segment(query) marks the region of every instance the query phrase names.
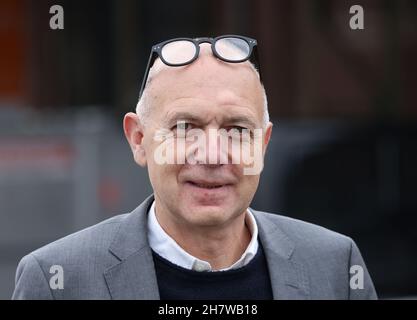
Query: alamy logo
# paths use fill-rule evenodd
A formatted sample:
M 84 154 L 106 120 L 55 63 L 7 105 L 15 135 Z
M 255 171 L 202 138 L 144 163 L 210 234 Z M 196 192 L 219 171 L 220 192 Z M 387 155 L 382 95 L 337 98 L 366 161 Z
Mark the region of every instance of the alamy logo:
M 364 289 L 364 271 L 362 266 L 358 265 L 352 265 L 349 272 L 351 275 L 349 284 L 351 289 L 354 290 L 360 289 Z
M 49 285 L 52 290 L 60 289 L 60 290 L 64 289 L 64 271 L 62 266 L 58 265 L 52 265 L 50 268 L 49 273 L 52 274 L 51 279 L 50 277 Z
M 362 6 L 358 5 L 353 5 L 352 7 L 351 5 L 349 12 L 354 15 L 350 18 L 349 24 L 351 29 L 354 30 L 363 30 L 364 28 L 364 11 Z
M 62 6 L 60 5 L 54 5 L 50 7 L 49 13 L 54 15 L 50 18 L 49 24 L 51 29 L 53 30 L 57 30 L 57 29 L 61 30 L 64 29 L 64 10 Z
M 239 130 L 235 129 L 228 130 L 224 129 L 208 129 L 208 136 L 203 129 L 195 128 L 186 131 L 181 121 L 177 123 L 178 129 L 174 132 L 167 129 L 161 129 L 157 130 L 154 136 L 155 141 L 161 142 L 154 152 L 154 159 L 156 163 L 160 165 L 171 164 L 243 164 L 243 171 L 244 175 L 256 175 L 260 173 L 263 167 L 263 129 L 259 128 L 254 130 L 244 129 Z

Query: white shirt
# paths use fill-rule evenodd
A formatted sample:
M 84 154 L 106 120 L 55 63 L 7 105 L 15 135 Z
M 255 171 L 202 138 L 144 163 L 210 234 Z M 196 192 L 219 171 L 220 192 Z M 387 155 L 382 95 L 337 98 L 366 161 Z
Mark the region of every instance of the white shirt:
M 190 270 L 199 271 L 213 271 L 209 262 L 197 258 L 191 255 L 178 245 L 178 243 L 165 232 L 157 220 L 155 212 L 155 200 L 149 210 L 147 228 L 148 226 L 148 239 L 151 249 L 165 259 L 179 266 Z M 233 265 L 217 271 L 224 271 L 239 268 L 249 263 L 256 254 L 259 246 L 258 239 L 258 229 L 255 218 L 248 208 L 246 213 L 245 222 L 248 227 L 251 234 L 251 239 L 249 244 L 242 256 Z

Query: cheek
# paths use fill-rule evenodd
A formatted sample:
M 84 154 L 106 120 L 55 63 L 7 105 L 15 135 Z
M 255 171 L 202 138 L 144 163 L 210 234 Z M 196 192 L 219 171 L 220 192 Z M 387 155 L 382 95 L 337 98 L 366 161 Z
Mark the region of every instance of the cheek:
M 176 165 L 161 165 L 154 162 L 150 163 L 149 162 L 148 169 L 150 178 L 155 181 L 158 181 L 161 186 L 168 186 L 172 187 L 172 185 L 177 183 L 178 170 Z
M 255 192 L 258 186 L 260 178 L 259 175 L 243 175 L 241 179 L 240 188 L 240 189 L 245 191 L 248 193 Z

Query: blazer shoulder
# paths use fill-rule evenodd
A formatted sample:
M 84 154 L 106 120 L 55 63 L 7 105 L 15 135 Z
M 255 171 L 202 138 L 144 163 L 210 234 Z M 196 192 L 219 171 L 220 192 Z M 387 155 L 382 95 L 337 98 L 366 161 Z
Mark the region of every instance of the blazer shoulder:
M 46 261 L 51 259 L 58 260 L 68 260 L 76 258 L 87 258 L 94 255 L 96 257 L 98 253 L 107 251 L 120 225 L 126 218 L 129 214 L 121 214 L 76 232 L 54 241 L 34 251 L 29 254 L 41 261 Z
M 102 274 L 106 269 L 115 262 L 115 257 L 110 254 L 108 250 L 110 244 L 122 221 L 126 219 L 127 214 L 123 214 L 106 220 L 77 232 L 57 240 L 38 249 L 28 254 L 21 259 L 17 267 L 15 282 L 15 288 L 12 299 L 54 299 L 58 297 L 64 297 L 66 293 L 70 297 L 74 297 L 81 292 L 75 285 L 79 283 L 84 283 L 87 288 L 100 288 L 103 284 L 101 280 Z M 66 290 L 51 290 L 48 284 L 53 273 L 59 268 L 65 273 Z M 97 289 L 97 291 L 90 293 L 98 297 L 105 298 L 104 290 L 101 291 Z
M 308 276 L 310 288 L 311 298 L 316 299 L 376 299 L 377 295 L 365 263 L 355 242 L 349 237 L 318 225 L 281 215 L 263 212 L 255 212 L 260 232 L 263 232 L 263 239 L 269 241 L 266 245 L 273 248 L 292 247 L 290 258 L 293 265 L 303 270 Z M 364 283 L 363 290 L 355 290 L 350 287 L 351 266 L 362 267 Z M 281 235 L 279 237 L 266 236 L 267 234 Z

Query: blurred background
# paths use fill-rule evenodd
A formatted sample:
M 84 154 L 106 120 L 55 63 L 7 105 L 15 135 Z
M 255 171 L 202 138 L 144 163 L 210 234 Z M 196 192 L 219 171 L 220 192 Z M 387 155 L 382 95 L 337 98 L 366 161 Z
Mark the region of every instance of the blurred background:
M 324 0 L 279 0 L 180 1 L 158 0 L 89 1 L 1 0 L 0 8 L 0 298 L 8 300 L 13 292 L 16 263 L 27 253 L 54 240 L 114 215 L 132 211 L 151 191 L 146 171 L 135 165 L 122 131 L 122 116 L 134 108 L 151 45 L 173 37 L 215 36 L 225 34 L 241 34 L 258 39 L 263 77 L 268 95 L 271 118 L 275 125 L 260 186 L 253 202 L 253 208 L 279 213 L 318 224 L 352 237 L 358 244 L 381 298 L 417 298 L 417 292 L 417 19 L 417 2 L 413 0 L 334 1 Z M 362 5 L 365 13 L 365 30 L 351 30 L 349 8 L 356 4 Z M 51 30 L 49 9 L 56 3 L 64 8 L 64 30 Z

